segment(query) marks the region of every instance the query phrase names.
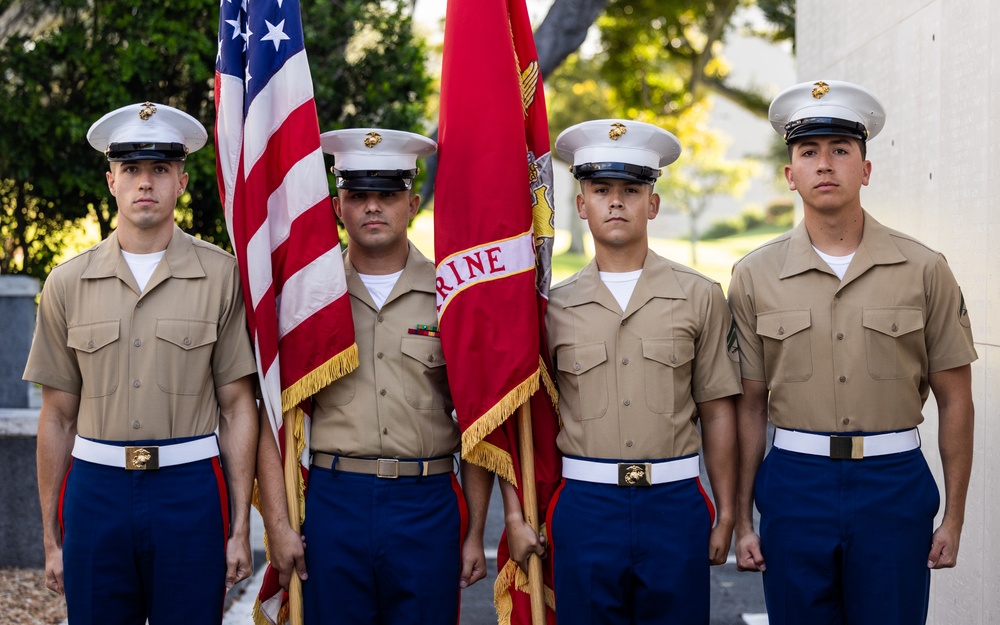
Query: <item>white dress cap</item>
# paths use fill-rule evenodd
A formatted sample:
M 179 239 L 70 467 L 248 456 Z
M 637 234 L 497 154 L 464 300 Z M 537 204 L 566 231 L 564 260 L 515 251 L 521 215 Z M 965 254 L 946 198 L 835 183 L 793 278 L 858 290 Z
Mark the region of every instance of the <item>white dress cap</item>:
M 821 80 L 794 85 L 781 92 L 772 102 L 769 109 L 769 119 L 774 129 L 789 143 L 803 136 L 828 135 L 839 135 L 850 136 L 866 141 L 872 139 L 882 130 L 885 120 L 885 111 L 880 102 L 869 92 L 861 86 L 848 82 L 832 80 Z
M 438 147 L 435 141 L 418 134 L 399 130 L 371 128 L 355 128 L 331 131 L 321 134 L 320 139 L 323 152 L 334 156 L 333 172 L 337 177 L 337 188 L 357 190 L 402 190 L 411 188 L 413 179 L 419 171 L 416 165 L 417 159 L 433 155 Z
M 555 147 L 561 158 L 573 165 L 572 170 L 577 179 L 594 178 L 621 178 L 653 183 L 660 174 L 659 169 L 673 163 L 681 154 L 681 144 L 673 134 L 657 126 L 642 122 L 618 119 L 604 119 L 584 122 L 567 128 L 556 139 Z
M 133 160 L 184 160 L 187 154 L 203 147 L 207 139 L 207 132 L 203 125 L 191 115 L 172 107 L 147 101 L 122 107 L 106 114 L 92 125 L 87 134 L 88 141 L 97 150 L 105 153 L 110 161 Z

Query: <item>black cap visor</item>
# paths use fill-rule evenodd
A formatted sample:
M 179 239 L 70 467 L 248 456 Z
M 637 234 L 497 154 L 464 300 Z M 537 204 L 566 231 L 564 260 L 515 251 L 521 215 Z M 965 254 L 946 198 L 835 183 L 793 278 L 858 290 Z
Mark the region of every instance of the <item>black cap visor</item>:
M 570 170 L 578 180 L 601 178 L 609 179 L 622 179 L 635 181 L 653 185 L 661 174 L 661 170 L 627 163 L 615 162 L 592 162 L 573 166 Z
M 109 162 L 133 161 L 138 160 L 185 161 L 188 151 L 182 143 L 155 143 L 133 142 L 124 142 L 122 143 L 111 143 L 106 150 L 105 153 Z
M 342 171 L 332 167 L 332 171 L 336 177 L 336 185 L 338 189 L 366 191 L 405 191 L 411 189 L 415 177 L 420 169 L 398 170 L 358 170 Z
M 863 123 L 830 117 L 813 117 L 795 120 L 785 125 L 785 144 L 790 144 L 794 141 L 807 136 L 834 135 L 852 137 L 866 142 L 868 136 L 868 132 Z

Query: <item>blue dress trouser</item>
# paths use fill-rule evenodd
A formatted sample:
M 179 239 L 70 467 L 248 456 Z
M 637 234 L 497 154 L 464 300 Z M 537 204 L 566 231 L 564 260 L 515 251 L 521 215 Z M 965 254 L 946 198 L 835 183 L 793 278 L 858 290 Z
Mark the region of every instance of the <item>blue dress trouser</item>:
M 229 501 L 219 457 L 148 471 L 130 471 L 74 459 L 66 476 L 60 503 L 60 517 L 63 528 L 64 583 L 69 622 L 75 625 L 144 625 L 148 617 L 150 625 L 217 625 L 222 622 L 225 593 L 225 546 L 229 531 Z M 171 443 L 192 439 L 172 439 Z
M 836 460 L 773 448 L 764 460 L 755 479 L 755 501 L 761 515 L 760 536 L 766 567 L 763 580 L 770 625 L 922 625 L 927 619 L 930 576 L 927 566 L 934 520 L 940 501 L 937 487 L 920 450 L 856 460 Z
M 709 553 L 708 544 L 714 513 L 697 477 L 665 484 L 630 488 L 565 479 L 551 502 L 548 526 L 553 562 L 557 622 L 561 625 L 708 625 L 710 601 Z
M 454 473 L 420 477 L 402 477 L 395 479 L 311 467 L 303 530 L 308 578 L 303 584 L 304 620 L 307 625 L 369 624 L 392 625 L 447 625 L 459 622 L 460 547 L 466 530 L 466 504 Z

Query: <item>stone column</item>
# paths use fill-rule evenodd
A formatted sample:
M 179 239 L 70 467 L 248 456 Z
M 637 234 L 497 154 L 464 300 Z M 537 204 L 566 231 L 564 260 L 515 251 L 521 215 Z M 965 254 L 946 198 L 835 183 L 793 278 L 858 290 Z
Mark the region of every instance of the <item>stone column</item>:
M 38 497 L 35 458 L 37 435 L 38 410 L 32 407 L 33 385 L 21 380 L 33 334 L 36 309 L 35 298 L 39 291 L 38 280 L 29 276 L 0 276 L 0 500 L 4 509 L 0 516 L 0 566 L 39 567 L 44 566 L 40 508 Z

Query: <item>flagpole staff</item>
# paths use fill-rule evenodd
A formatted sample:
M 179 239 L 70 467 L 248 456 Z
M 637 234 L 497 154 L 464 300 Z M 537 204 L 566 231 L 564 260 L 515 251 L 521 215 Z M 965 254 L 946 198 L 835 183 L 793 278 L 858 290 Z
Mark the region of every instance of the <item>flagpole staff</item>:
M 285 433 L 284 442 L 284 462 L 283 471 L 289 523 L 293 530 L 300 533 L 301 527 L 298 497 L 299 489 L 298 482 L 301 477 L 299 457 L 296 452 L 295 427 L 296 407 L 283 413 L 283 420 Z M 301 581 L 294 570 L 289 581 L 288 593 L 289 597 L 289 625 L 303 625 L 303 602 Z
M 537 535 L 539 528 L 531 419 L 530 400 L 518 407 L 518 434 L 521 464 L 522 510 L 526 522 Z M 538 555 L 531 553 L 528 559 L 528 577 L 532 625 L 546 625 L 542 564 Z

